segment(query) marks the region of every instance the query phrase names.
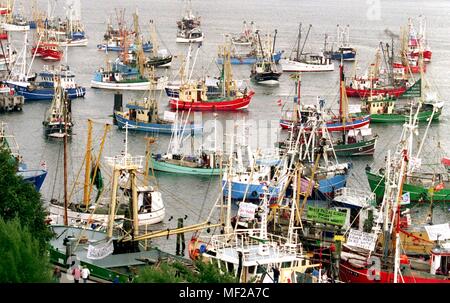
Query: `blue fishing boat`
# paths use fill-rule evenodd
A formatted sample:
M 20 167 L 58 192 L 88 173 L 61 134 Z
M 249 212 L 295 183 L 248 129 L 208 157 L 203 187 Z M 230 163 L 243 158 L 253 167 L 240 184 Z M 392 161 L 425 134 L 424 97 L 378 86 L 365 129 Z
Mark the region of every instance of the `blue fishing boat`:
M 71 72 L 67 66 L 63 66 L 60 71 L 45 69 L 39 74 L 41 81 L 29 82 L 31 81 L 19 81 L 9 80 L 5 82 L 12 88 L 14 88 L 18 95 L 20 95 L 24 97 L 26 101 L 52 100 L 54 96 L 54 92 L 55 76 L 60 79 L 61 85 L 70 99 L 84 97 L 87 89 L 77 84 L 75 80 L 75 75 Z
M 185 125 L 180 125 L 176 126 L 173 120 L 159 119 L 156 107 L 153 107 L 146 99 L 142 102 L 131 102 L 126 105 L 127 111 L 123 112 L 115 111 L 114 115 L 115 121 L 119 129 L 123 129 L 127 126 L 131 130 L 163 134 L 171 134 L 174 132 L 182 132 L 198 134 L 202 132 L 202 125 L 196 125 L 192 122 Z

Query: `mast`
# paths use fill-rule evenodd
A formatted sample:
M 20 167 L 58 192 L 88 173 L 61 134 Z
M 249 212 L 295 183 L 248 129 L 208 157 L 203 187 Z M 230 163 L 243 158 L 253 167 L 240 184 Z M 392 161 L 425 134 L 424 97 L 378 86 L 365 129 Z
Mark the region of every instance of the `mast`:
M 90 189 L 89 191 L 90 183 L 90 176 L 91 160 L 92 138 L 92 120 L 88 118 L 88 134 L 86 148 L 85 162 L 86 160 L 85 168 L 85 172 L 84 191 L 83 200 L 87 210 L 89 204 L 90 198 Z
M 258 29 L 256 32 L 258 38 L 258 42 L 261 50 L 261 54 L 263 59 L 263 63 L 265 61 L 265 57 L 264 52 L 261 41 L 259 31 Z
M 340 104 L 339 112 L 340 118 L 345 127 L 346 122 L 348 114 L 348 106 L 345 89 L 345 78 L 344 74 L 343 65 L 341 61 L 340 68 L 340 90 L 339 88 L 340 95 L 340 99 L 339 106 Z
M 276 35 L 277 37 L 277 29 L 275 29 L 274 34 L 272 49 L 272 52 L 268 55 L 270 55 L 270 61 L 272 61 L 273 54 L 275 53 Z
M 297 63 L 300 59 L 300 49 L 301 33 L 302 23 L 300 23 L 299 26 L 298 36 L 297 40 L 297 44 L 296 59 Z
M 64 202 L 64 225 L 68 227 L 68 209 L 67 211 L 68 205 L 68 181 L 67 154 L 67 138 L 68 134 L 67 125 L 67 119 L 68 115 L 67 106 L 67 102 L 68 98 L 64 95 L 64 135 L 63 139 L 64 153 Z
M 228 185 L 227 209 L 226 216 L 225 229 L 225 233 L 227 234 L 232 232 L 231 219 L 231 206 L 232 198 L 231 200 L 232 192 L 232 175 L 233 177 L 232 170 L 233 157 L 234 143 L 234 129 L 233 132 L 231 136 L 231 142 L 230 149 L 231 147 L 229 158 L 227 179 Z
M 300 51 L 300 54 L 304 53 L 303 52 L 303 50 L 305 46 L 307 40 L 310 32 L 310 30 L 312 27 L 312 26 L 310 23 L 308 30 L 304 41 L 302 47 Z

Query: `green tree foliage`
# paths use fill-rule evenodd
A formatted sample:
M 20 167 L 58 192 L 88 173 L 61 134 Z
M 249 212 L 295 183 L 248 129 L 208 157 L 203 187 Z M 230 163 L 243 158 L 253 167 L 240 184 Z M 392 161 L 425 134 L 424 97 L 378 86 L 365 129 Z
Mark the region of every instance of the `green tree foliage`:
M 237 282 L 237 278 L 228 273 L 222 273 L 216 265 L 200 261 L 196 261 L 193 267 L 191 268 L 180 262 L 176 261 L 177 262 L 163 262 L 158 265 L 149 266 L 140 271 L 138 276 L 134 280 L 135 283 L 179 283 L 183 282 L 192 283 L 233 283 Z
M 33 185 L 23 182 L 22 178 L 16 175 L 17 166 L 7 151 L 3 150 L 0 153 L 0 182 L 0 217 L 7 221 L 18 218 L 22 226 L 26 226 L 32 234 L 38 241 L 42 250 L 44 250 L 47 241 L 51 235 L 45 223 L 45 211 L 39 194 L 35 189 Z
M 52 281 L 51 267 L 46 253 L 42 253 L 38 240 L 34 238 L 27 228 L 22 225 L 18 219 L 7 221 L 0 218 L 0 283 L 28 283 L 39 282 L 44 283 Z

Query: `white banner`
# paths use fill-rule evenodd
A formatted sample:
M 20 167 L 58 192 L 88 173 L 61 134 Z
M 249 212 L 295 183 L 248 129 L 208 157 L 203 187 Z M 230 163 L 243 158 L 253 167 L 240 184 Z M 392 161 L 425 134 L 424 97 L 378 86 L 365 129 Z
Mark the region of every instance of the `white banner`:
M 449 223 L 445 223 L 447 224 L 429 225 L 424 226 L 430 240 L 433 241 L 440 240 L 445 240 L 450 239 L 450 227 Z
M 357 230 L 351 229 L 346 243 L 347 245 L 372 251 L 376 248 L 375 247 L 377 240 L 377 235 Z
M 177 121 L 176 120 L 176 112 L 164 111 L 164 114 L 163 119 L 166 120 L 173 122 Z
M 242 218 L 248 218 L 253 219 L 255 215 L 256 209 L 259 207 L 256 205 L 251 203 L 241 202 L 239 205 L 238 216 Z
M 88 249 L 87 258 L 90 259 L 95 260 L 99 260 L 104 258 L 112 254 L 114 250 L 113 242 L 109 240 L 109 242 L 101 244 L 95 246 L 91 245 L 89 245 Z

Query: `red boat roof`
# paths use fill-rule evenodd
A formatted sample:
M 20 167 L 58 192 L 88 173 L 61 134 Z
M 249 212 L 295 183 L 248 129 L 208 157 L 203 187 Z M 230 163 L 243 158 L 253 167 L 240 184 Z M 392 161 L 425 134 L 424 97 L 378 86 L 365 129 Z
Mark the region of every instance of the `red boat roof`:
M 443 159 L 442 157 L 441 163 L 445 166 L 450 166 L 450 158 L 444 157 Z

